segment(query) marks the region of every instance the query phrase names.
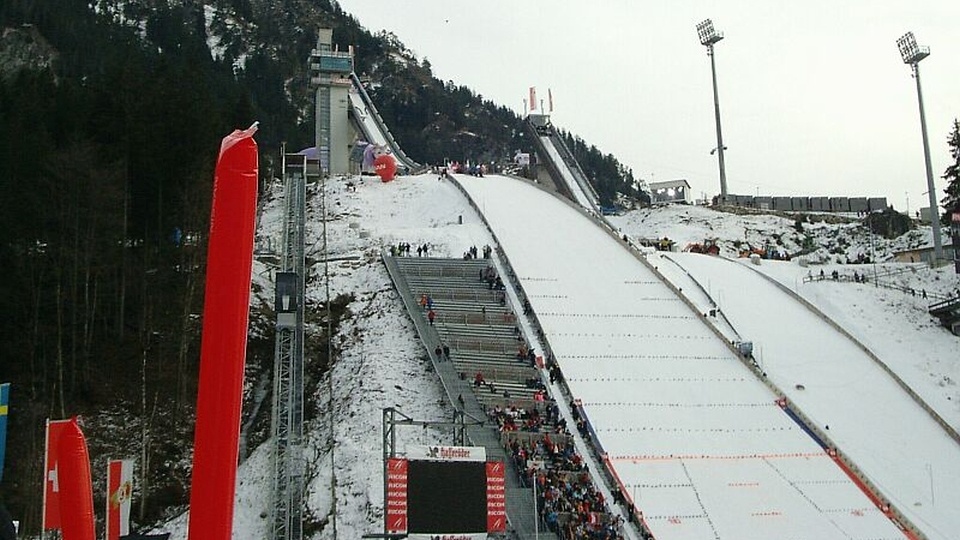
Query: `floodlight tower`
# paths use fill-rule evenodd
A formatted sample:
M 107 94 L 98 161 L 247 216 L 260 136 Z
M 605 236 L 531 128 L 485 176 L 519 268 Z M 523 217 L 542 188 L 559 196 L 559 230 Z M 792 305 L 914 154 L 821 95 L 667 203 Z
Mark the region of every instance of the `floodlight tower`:
M 725 201 L 727 194 L 727 185 L 725 171 L 724 152 L 725 148 L 722 137 L 720 110 L 717 83 L 716 70 L 714 56 L 714 44 L 723 39 L 723 34 L 716 32 L 711 19 L 707 19 L 696 25 L 696 27 L 701 44 L 707 47 L 707 52 L 711 62 L 716 127 L 717 139 L 717 148 L 715 149 L 718 156 L 721 193 L 721 201 Z
M 943 253 L 940 223 L 940 215 L 936 197 L 927 131 L 918 63 L 930 54 L 929 48 L 925 46 L 918 46 L 913 32 L 907 32 L 896 41 L 901 54 L 903 62 L 911 66 L 912 76 L 916 80 L 916 84 L 919 106 L 923 146 L 925 162 L 927 186 L 929 198 L 931 223 L 933 232 L 934 248 L 934 267 L 943 257 Z

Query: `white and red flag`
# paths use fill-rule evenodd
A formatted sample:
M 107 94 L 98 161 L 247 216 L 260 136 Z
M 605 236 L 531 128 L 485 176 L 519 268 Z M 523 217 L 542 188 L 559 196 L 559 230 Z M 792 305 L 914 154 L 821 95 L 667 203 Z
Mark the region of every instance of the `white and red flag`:
M 107 496 L 106 519 L 106 540 L 116 540 L 130 533 L 129 528 L 133 481 L 134 460 L 128 459 L 126 460 L 109 460 L 107 470 Z
M 60 472 L 58 456 L 58 444 L 59 438 L 64 429 L 70 424 L 70 420 L 47 420 L 45 440 L 44 483 L 43 511 L 42 522 L 43 529 L 61 529 L 60 508 Z

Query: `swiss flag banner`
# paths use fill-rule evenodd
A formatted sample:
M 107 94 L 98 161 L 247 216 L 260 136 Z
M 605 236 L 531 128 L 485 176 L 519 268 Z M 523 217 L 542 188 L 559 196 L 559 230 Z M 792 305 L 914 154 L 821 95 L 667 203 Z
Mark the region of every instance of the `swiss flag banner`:
M 71 420 L 47 420 L 45 442 L 44 481 L 45 485 L 43 503 L 43 520 L 42 524 L 44 529 L 61 529 L 59 496 L 60 492 L 59 465 L 57 451 L 59 438 L 64 429 L 69 426 Z
M 107 495 L 106 518 L 106 540 L 117 540 L 121 537 L 129 534 L 129 527 L 133 480 L 134 460 L 109 460 L 107 470 Z

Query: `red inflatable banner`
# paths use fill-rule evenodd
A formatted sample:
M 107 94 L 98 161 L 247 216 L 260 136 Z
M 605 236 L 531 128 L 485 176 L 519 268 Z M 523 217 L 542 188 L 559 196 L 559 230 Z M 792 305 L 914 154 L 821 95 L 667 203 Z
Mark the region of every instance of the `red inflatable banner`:
M 188 536 L 188 540 L 231 540 L 233 518 L 243 378 L 245 360 L 258 179 L 258 155 L 254 126 L 244 131 L 235 131 L 223 139 L 214 178 L 201 344 L 201 351 Z
M 374 162 L 374 169 L 384 183 L 394 180 L 397 169 L 397 166 L 395 158 L 387 154 L 377 156 Z
M 57 442 L 57 458 L 59 465 L 59 500 L 62 535 L 63 540 L 96 540 L 94 521 L 93 496 L 90 463 L 85 439 L 74 417 L 63 429 Z

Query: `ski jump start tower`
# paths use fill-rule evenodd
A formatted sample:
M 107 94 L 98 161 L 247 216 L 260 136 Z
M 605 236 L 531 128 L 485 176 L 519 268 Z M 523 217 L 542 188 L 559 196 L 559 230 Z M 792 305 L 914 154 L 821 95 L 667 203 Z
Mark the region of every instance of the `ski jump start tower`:
M 316 144 L 323 175 L 349 173 L 349 147 L 352 142 L 353 133 L 348 120 L 349 97 L 348 93 L 352 83 L 350 76 L 353 71 L 353 51 L 343 52 L 335 50 L 332 45 L 332 29 L 319 29 L 317 47 L 311 53 L 309 61 L 311 84 L 316 87 L 315 109 L 316 113 Z

